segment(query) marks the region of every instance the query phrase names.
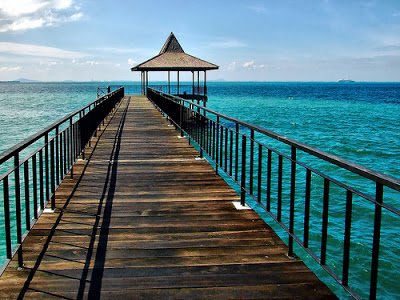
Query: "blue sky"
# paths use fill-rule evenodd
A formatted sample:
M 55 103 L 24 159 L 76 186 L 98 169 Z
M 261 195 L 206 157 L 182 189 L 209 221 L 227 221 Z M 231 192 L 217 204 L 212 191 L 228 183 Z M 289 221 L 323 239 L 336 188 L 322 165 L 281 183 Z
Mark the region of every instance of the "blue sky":
M 12 80 L 22 77 L 45 81 L 76 80 L 80 81 L 101 80 L 140 80 L 140 74 L 130 71 L 130 67 L 151 58 L 159 52 L 170 32 L 174 32 L 185 52 L 219 65 L 221 69 L 207 73 L 208 80 L 250 81 L 336 81 L 341 78 L 348 78 L 359 81 L 400 81 L 400 0 L 383 1 L 373 0 L 310 0 L 220 1 L 216 0 L 158 1 L 42 0 L 0 0 L 0 80 Z M 166 74 L 161 71 L 150 75 L 150 80 L 166 80 Z M 190 72 L 183 77 L 190 80 Z

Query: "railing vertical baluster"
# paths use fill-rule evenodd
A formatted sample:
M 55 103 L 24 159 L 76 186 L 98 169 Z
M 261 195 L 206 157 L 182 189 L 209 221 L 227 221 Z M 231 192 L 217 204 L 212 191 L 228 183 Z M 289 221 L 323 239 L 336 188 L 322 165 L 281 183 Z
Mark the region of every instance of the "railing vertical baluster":
M 246 193 L 245 189 L 246 185 L 246 136 L 244 135 L 242 135 L 242 158 L 241 165 L 242 163 L 241 170 L 241 205 L 244 206 L 245 204 L 245 197 Z
M 63 152 L 63 147 L 64 143 L 63 138 L 63 131 L 59 136 L 59 179 L 58 186 L 62 180 L 64 176 L 63 175 L 63 167 L 64 163 Z
M 224 128 L 221 124 L 220 129 L 221 129 L 220 132 L 220 139 L 219 141 L 220 145 L 219 149 L 220 153 L 219 158 L 219 162 L 221 169 L 225 168 L 223 166 L 223 148 L 224 132 Z
M 261 200 L 261 196 L 262 180 L 262 145 L 260 144 L 258 144 L 258 179 L 257 188 L 258 186 L 257 195 L 257 200 L 260 204 Z
M 237 183 L 238 179 L 238 174 L 239 170 L 238 166 L 239 160 L 239 125 L 237 122 L 235 125 L 236 134 L 235 151 L 235 180 Z
M 212 133 L 213 131 L 212 137 L 213 135 L 212 144 L 212 157 L 215 162 L 216 160 L 216 126 L 215 121 L 212 121 Z
M 268 149 L 267 172 L 267 199 L 266 197 L 267 204 L 266 202 L 267 211 L 270 211 L 271 207 L 271 184 L 272 166 L 272 153 L 271 149 Z
M 232 176 L 233 172 L 233 132 L 234 131 L 230 130 L 230 138 L 229 153 L 230 157 L 229 155 L 229 175 Z
M 35 153 L 32 157 L 32 173 L 33 191 L 33 198 L 34 214 L 34 218 L 37 219 L 38 219 L 38 207 L 37 180 L 37 160 L 36 155 Z
M 20 183 L 19 161 L 19 153 L 16 153 L 14 157 L 14 163 L 15 171 L 14 169 L 15 183 L 15 197 L 16 202 L 15 204 L 16 212 L 16 216 L 17 238 L 17 242 L 20 246 L 19 250 L 18 251 L 18 263 L 19 267 L 23 267 L 22 245 L 22 232 L 21 211 L 21 204 Z
M 43 150 L 42 148 L 39 152 L 39 170 L 40 176 L 39 180 L 40 190 L 40 209 L 43 210 L 44 208 L 44 177 L 43 158 Z
M 216 164 L 216 174 L 218 174 L 218 170 L 219 152 L 219 138 L 220 124 L 220 120 L 219 116 L 217 116 L 216 133 L 216 145 L 215 143 L 216 156 L 215 160 Z
M 293 145 L 291 148 L 291 173 L 290 202 L 290 206 L 289 227 L 289 249 L 288 256 L 291 257 L 294 255 L 293 250 L 293 238 L 291 234 L 295 233 L 294 232 L 294 220 L 295 194 L 296 172 L 296 149 Z
M 26 230 L 30 230 L 30 194 L 29 175 L 29 165 L 28 161 L 25 161 L 24 164 L 24 179 L 25 199 L 25 214 Z
M 330 183 L 329 179 L 324 178 L 324 185 L 323 206 L 322 223 L 321 244 L 321 252 L 320 263 L 323 265 L 327 264 L 326 263 L 326 259 L 327 239 L 328 228 L 329 198 L 329 189 Z
M 49 142 L 48 138 L 49 138 L 48 133 L 46 133 L 45 138 L 45 187 L 46 195 L 45 200 L 46 202 L 50 200 L 50 191 L 49 178 L 50 174 L 49 165 Z
M 50 165 L 51 165 L 50 169 L 51 177 L 50 176 L 51 184 L 51 209 L 54 210 L 55 208 L 55 156 L 55 152 L 54 137 L 50 142 Z
M 73 173 L 74 155 L 74 125 L 72 122 L 72 117 L 70 120 L 70 137 L 69 135 L 70 141 L 70 147 L 69 151 L 70 157 L 69 165 L 70 171 L 70 175 L 71 179 L 73 179 L 74 173 Z M 98 127 L 94 130 L 97 132 Z
M 280 154 L 279 156 L 278 163 L 278 184 L 277 203 L 277 219 L 280 223 L 281 221 L 282 212 L 281 214 L 282 207 L 282 189 L 283 171 L 283 158 Z
M 228 172 L 228 129 L 226 126 L 225 131 L 225 157 L 224 155 L 225 160 L 224 165 L 225 165 L 224 170 L 226 172 Z
M 67 149 L 67 143 L 68 139 L 67 134 L 67 130 L 66 128 L 63 132 L 63 165 L 62 178 L 64 179 L 65 176 L 67 172 L 67 162 L 68 158 Z
M 180 136 L 183 137 L 184 135 L 182 126 L 183 122 L 183 109 L 182 105 L 178 106 L 180 107 L 179 116 L 179 121 L 178 125 L 179 123 L 180 132 Z
M 346 204 L 345 225 L 344 241 L 343 260 L 343 270 L 342 283 L 344 286 L 348 286 L 348 282 L 350 254 L 350 242 L 351 236 L 352 202 L 352 194 L 353 193 L 348 190 L 347 189 Z
M 56 143 L 55 141 L 56 147 L 55 151 L 56 155 L 56 185 L 58 186 L 60 181 L 59 176 L 59 167 L 60 163 L 59 146 L 59 128 L 57 125 L 56 130 L 56 137 L 55 135 Z
M 380 242 L 381 228 L 382 208 L 380 204 L 384 203 L 383 202 L 383 185 L 379 183 L 376 183 L 376 199 L 375 210 L 374 223 L 373 246 L 372 251 L 371 272 L 370 295 L 370 299 L 376 299 L 377 285 L 378 273 L 379 251 Z
M 7 258 L 10 259 L 12 258 L 12 250 L 11 229 L 10 211 L 9 194 L 9 179 L 7 175 L 3 180 L 3 185 L 4 205 L 4 212 L 5 230 L 6 244 L 6 248 Z
M 212 135 L 211 122 L 208 118 L 207 121 L 207 153 L 210 158 L 212 156 L 209 154 L 213 153 L 211 151 L 211 139 Z
M 306 187 L 305 194 L 304 223 L 304 239 L 303 243 L 305 248 L 309 248 L 309 231 L 310 213 L 310 209 L 311 189 L 311 171 L 307 168 L 306 175 Z
M 73 126 L 74 132 L 74 156 L 73 163 L 75 164 L 76 161 L 78 156 L 78 143 L 79 145 L 78 129 L 77 122 L 75 122 Z M 101 124 L 99 124 L 99 129 L 101 129 Z
M 250 195 L 253 195 L 253 189 L 254 181 L 253 177 L 254 173 L 254 129 L 251 129 L 250 146 L 250 173 L 249 177 L 250 181 L 249 180 L 250 191 Z
M 206 136 L 205 133 L 206 128 L 205 127 L 205 119 L 204 121 L 203 117 L 200 117 L 200 150 L 200 158 L 203 158 L 203 149 L 204 149 L 206 144 L 205 141 Z

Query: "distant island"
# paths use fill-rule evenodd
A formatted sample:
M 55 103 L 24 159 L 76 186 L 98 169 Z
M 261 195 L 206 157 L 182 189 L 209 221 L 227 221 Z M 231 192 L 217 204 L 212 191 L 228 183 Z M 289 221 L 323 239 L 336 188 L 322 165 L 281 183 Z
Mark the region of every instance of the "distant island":
M 355 82 L 355 81 L 348 79 L 341 79 L 337 81 L 340 83 L 350 83 Z

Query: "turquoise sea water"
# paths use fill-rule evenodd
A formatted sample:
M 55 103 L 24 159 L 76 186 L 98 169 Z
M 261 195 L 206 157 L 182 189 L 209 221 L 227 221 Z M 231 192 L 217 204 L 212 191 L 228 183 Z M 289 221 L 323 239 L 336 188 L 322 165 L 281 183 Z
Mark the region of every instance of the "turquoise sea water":
M 209 100 L 206 107 L 222 113 L 260 126 L 384 173 L 399 178 L 400 174 L 400 83 L 303 83 L 209 82 L 208 87 Z M 0 83 L 0 153 L 67 114 L 95 100 L 97 87 L 121 83 L 91 83 Z M 356 283 L 356 291 L 362 295 L 367 295 L 363 291 L 369 289 L 369 262 L 372 233 L 364 228 L 365 222 L 370 222 L 373 210 L 360 199 L 355 199 L 353 217 L 362 221 L 354 222 L 352 233 L 355 241 L 352 245 L 351 279 Z M 383 244 L 381 254 L 378 297 L 382 299 L 395 299 L 400 297 L 400 289 L 398 285 L 400 270 L 398 244 L 400 240 L 399 232 L 400 222 L 384 216 L 383 224 L 386 229 L 382 236 Z M 331 211 L 330 226 L 339 228 L 330 234 L 330 245 L 342 244 L 343 203 L 337 202 Z M 317 274 L 342 297 L 345 297 L 324 272 L 320 270 Z M 400 200 L 394 196 L 387 199 L 393 206 L 400 208 Z M 325 168 L 318 161 L 314 167 Z M 340 268 L 334 261 L 329 265 Z M 339 262 L 341 253 L 337 253 L 336 258 Z M 274 141 L 265 141 L 274 145 Z M 5 226 L 0 223 L 0 230 Z M 370 216 L 363 220 L 364 215 Z M 338 174 L 339 178 L 346 177 Z

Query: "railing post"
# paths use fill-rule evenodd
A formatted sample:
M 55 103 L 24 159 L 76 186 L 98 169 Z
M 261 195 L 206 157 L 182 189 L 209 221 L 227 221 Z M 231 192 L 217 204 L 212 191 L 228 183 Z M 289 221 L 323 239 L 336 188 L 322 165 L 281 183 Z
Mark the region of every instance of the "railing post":
M 30 162 L 26 161 L 24 163 L 24 180 L 25 200 L 25 214 L 26 230 L 30 230 L 30 202 L 29 183 L 29 163 Z
M 267 167 L 267 198 L 266 196 L 267 202 L 267 211 L 270 211 L 271 207 L 271 184 L 272 166 L 272 152 L 269 148 L 268 150 Z
M 290 199 L 290 206 L 289 227 L 289 249 L 288 254 L 289 258 L 294 256 L 293 247 L 293 238 L 292 234 L 294 233 L 294 216 L 295 198 L 295 194 L 296 162 L 296 149 L 293 145 L 291 148 L 291 178 Z
M 250 189 L 250 194 L 253 195 L 253 187 L 254 181 L 253 177 L 254 173 L 254 129 L 251 129 L 250 149 L 250 183 L 249 181 Z
M 343 268 L 342 285 L 347 286 L 348 286 L 348 274 L 349 270 L 350 254 L 350 249 L 351 229 L 352 207 L 352 192 L 348 191 L 347 190 L 346 203 L 346 207 L 345 228 L 344 240 L 343 261 Z
M 262 146 L 260 143 L 258 146 L 258 174 L 257 189 L 257 200 L 260 204 L 261 203 L 261 199 L 262 175 Z
M 310 209 L 311 189 L 311 171 L 307 168 L 306 175 L 306 182 L 305 195 L 304 216 L 304 240 L 303 238 L 304 247 L 307 248 L 309 247 L 309 233 L 310 213 Z
M 282 193 L 283 169 L 283 159 L 282 155 L 279 155 L 278 160 L 278 183 L 277 202 L 277 219 L 280 223 L 281 222 L 282 208 Z
M 45 138 L 45 180 L 44 182 L 46 194 L 45 199 L 46 202 L 50 200 L 50 196 L 49 177 L 49 149 L 48 142 L 49 144 L 48 137 L 48 133 L 46 133 Z
M 330 182 L 329 180 L 325 178 L 324 181 L 324 186 L 323 205 L 322 224 L 321 245 L 321 256 L 320 261 L 321 265 L 325 265 L 326 263 L 327 238 L 328 230 L 329 205 L 329 196 Z
M 219 142 L 219 132 L 220 124 L 219 126 L 220 118 L 217 114 L 216 132 L 216 141 L 215 145 L 216 157 L 215 161 L 216 163 L 216 174 L 218 174 L 218 168 L 219 152 L 219 146 L 218 148 Z
M 236 131 L 235 137 L 236 135 L 235 144 L 235 181 L 238 181 L 238 170 L 239 152 L 239 124 L 237 123 L 235 123 L 235 133 Z
M 60 153 L 59 149 L 60 149 L 59 145 L 60 143 L 59 130 L 59 126 L 57 126 L 56 129 L 55 133 L 56 145 L 55 154 L 56 152 L 56 184 L 59 185 L 60 179 L 60 168 L 59 170 L 60 162 Z
M 54 153 L 55 155 L 54 139 L 52 139 L 50 143 L 50 152 L 51 160 L 50 158 L 51 178 L 51 209 L 54 210 L 55 208 L 55 162 Z
M 44 177 L 43 158 L 43 150 L 42 148 L 39 152 L 39 173 L 40 177 L 39 181 L 40 197 L 40 209 L 43 210 L 44 208 L 45 197 L 44 190 Z
M 241 178 L 241 205 L 244 206 L 245 204 L 245 193 L 246 182 L 245 184 L 246 176 L 246 136 L 244 135 L 242 135 L 242 155 Z
M 380 204 L 384 203 L 383 202 L 383 185 L 379 183 L 376 183 L 376 199 L 375 210 L 374 225 L 373 246 L 372 250 L 371 273 L 370 295 L 370 299 L 376 299 L 377 285 L 378 272 L 379 252 L 380 243 L 381 225 L 382 208 Z
M 180 107 L 179 124 L 180 130 L 180 134 L 182 138 L 184 136 L 183 127 L 182 129 L 183 121 L 183 108 L 181 103 L 179 105 Z
M 14 157 L 14 162 L 15 172 L 14 170 L 15 178 L 15 197 L 16 201 L 15 205 L 16 213 L 17 238 L 17 244 L 19 244 L 18 255 L 18 265 L 21 269 L 23 266 L 22 243 L 22 232 L 21 211 L 21 204 L 20 183 L 19 161 L 19 153 L 16 153 Z
M 4 215 L 5 225 L 6 245 L 6 249 L 7 257 L 8 259 L 12 259 L 12 248 L 11 233 L 10 214 L 9 193 L 9 180 L 8 176 L 6 176 L 3 181 L 3 185 L 4 205 Z

